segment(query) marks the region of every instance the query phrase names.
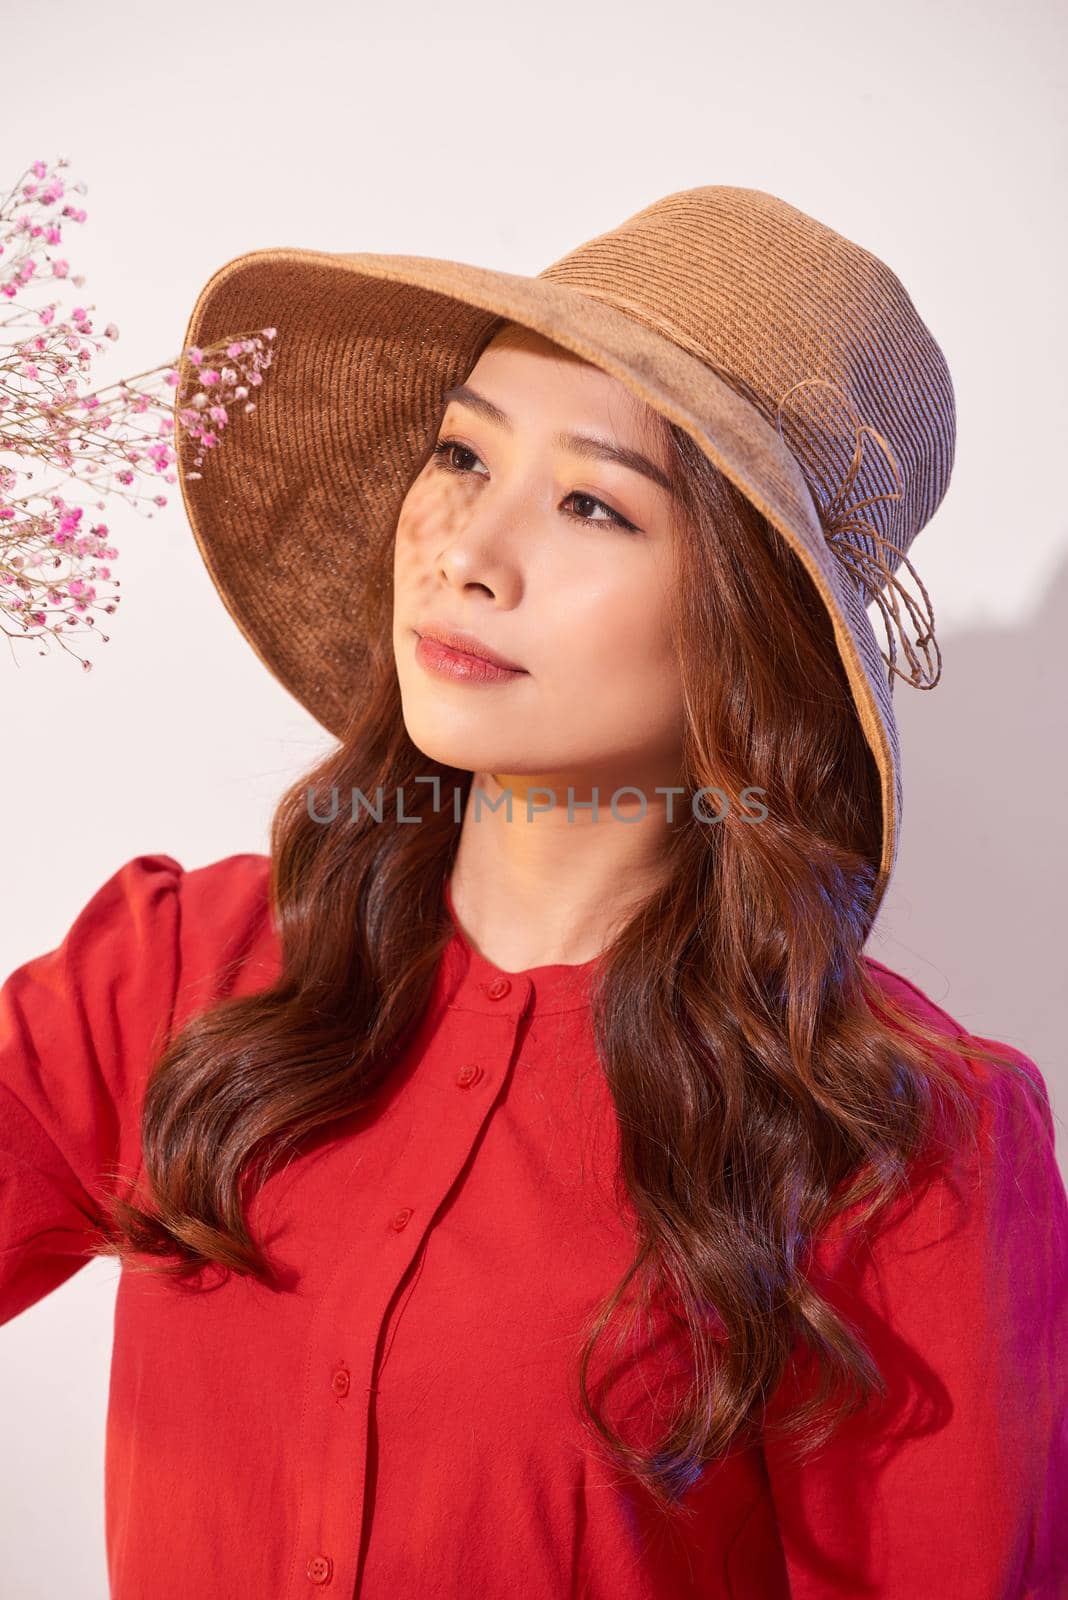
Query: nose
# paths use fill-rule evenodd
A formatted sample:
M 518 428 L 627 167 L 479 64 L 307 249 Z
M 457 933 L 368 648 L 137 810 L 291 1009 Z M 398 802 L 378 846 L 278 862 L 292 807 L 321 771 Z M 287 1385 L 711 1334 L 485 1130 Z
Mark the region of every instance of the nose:
M 439 573 L 450 585 L 460 590 L 474 586 L 482 588 L 498 599 L 511 604 L 522 588 L 522 549 L 530 543 L 523 512 L 515 496 L 493 500 L 485 493 L 477 505 L 470 505 L 458 513 L 458 521 L 438 554 Z

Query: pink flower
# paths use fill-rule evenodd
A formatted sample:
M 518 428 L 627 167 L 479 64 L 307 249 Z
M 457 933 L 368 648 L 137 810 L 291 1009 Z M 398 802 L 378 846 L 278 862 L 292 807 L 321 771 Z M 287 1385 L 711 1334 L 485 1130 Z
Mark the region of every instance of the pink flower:
M 24 441 L 27 455 L 96 483 L 95 494 L 131 490 L 137 477 L 153 470 L 166 491 L 139 496 L 153 510 L 170 506 L 171 487 L 179 482 L 176 445 L 182 433 L 195 442 L 197 467 L 228 427 L 230 398 L 244 403 L 250 384 L 259 385 L 272 357 L 264 342 L 275 337 L 276 329 L 182 351 L 176 363 L 155 369 L 155 389 L 120 382 L 97 394 L 89 374 L 102 339 L 117 339 L 120 329 L 112 322 L 94 333 L 95 307 L 79 304 L 69 311 L 55 301 L 33 312 L 39 330 L 7 341 L 10 372 L 39 386 L 35 394 L 13 387 L 8 407 L 16 450 Z M 93 586 L 119 582 L 101 559 L 114 560 L 119 552 L 107 544 L 107 524 L 85 528 L 81 507 L 68 505 L 62 495 L 23 493 L 18 483 L 5 481 L 0 467 L 0 540 L 6 541 L 0 583 L 0 618 L 11 616 L 19 629 L 40 628 L 42 639 L 90 626 L 104 640 L 95 620 L 116 610 L 117 598 Z M 38 163 L 23 196 L 36 202 L 7 217 L 0 254 L 11 260 L 6 282 L 0 282 L 0 298 L 12 301 L 35 276 L 64 279 L 78 291 L 85 280 L 66 258 L 52 259 L 50 249 L 61 241 L 61 220 L 85 221 L 86 211 L 63 201 L 64 183 L 53 176 L 55 164 Z M 46 430 L 23 433 L 22 413 L 39 413 Z M 56 206 L 51 219 L 42 214 L 47 206 Z

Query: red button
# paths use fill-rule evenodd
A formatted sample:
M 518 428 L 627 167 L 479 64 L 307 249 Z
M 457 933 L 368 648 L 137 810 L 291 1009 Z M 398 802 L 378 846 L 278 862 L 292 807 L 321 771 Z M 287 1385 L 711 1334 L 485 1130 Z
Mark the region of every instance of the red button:
M 334 1373 L 332 1377 L 332 1387 L 335 1393 L 340 1396 L 344 1396 L 348 1393 L 350 1385 L 350 1376 L 347 1370 L 343 1368 L 339 1368 Z
M 488 997 L 495 1000 L 502 998 L 510 992 L 511 986 L 510 980 L 504 977 L 498 977 L 487 983 L 485 991 Z
M 456 1075 L 456 1083 L 462 1087 L 466 1087 L 478 1081 L 482 1075 L 482 1068 L 474 1063 L 469 1063 L 460 1068 Z
M 395 1213 L 390 1224 L 395 1230 L 400 1231 L 406 1226 L 412 1214 L 412 1208 L 403 1208 Z
M 328 1583 L 332 1575 L 332 1561 L 330 1557 L 323 1555 L 317 1555 L 309 1560 L 306 1570 L 307 1577 L 314 1583 L 321 1585 Z

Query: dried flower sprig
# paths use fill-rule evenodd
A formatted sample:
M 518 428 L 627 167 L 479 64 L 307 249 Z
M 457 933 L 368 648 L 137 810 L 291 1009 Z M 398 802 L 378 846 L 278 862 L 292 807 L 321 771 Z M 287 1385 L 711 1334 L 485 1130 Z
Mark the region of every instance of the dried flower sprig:
M 93 663 L 68 647 L 69 634 L 86 629 L 106 643 L 110 637 L 96 628 L 94 616 L 114 614 L 122 598 L 110 564 L 118 556 L 105 521 L 81 527 L 85 508 L 68 503 L 55 483 L 16 494 L 20 478 L 35 478 L 28 461 L 145 509 L 150 518 L 169 501 L 157 485 L 176 483 L 174 441 L 179 428 L 196 442 L 195 468 L 219 444 L 235 404 L 254 411 L 251 395 L 271 363 L 274 327 L 232 335 L 207 347 L 184 350 L 191 377 L 182 387 L 177 362 L 166 363 L 100 389 L 84 392 L 78 387 L 103 345 L 92 336 L 91 306 L 79 306 L 57 320 L 58 301 L 32 309 L 16 299 L 26 286 L 50 276 L 82 287 L 83 277 L 69 277 L 69 261 L 47 254 L 61 240 L 63 220 L 84 224 L 86 211 L 69 202 L 52 212 L 68 190 L 58 171 L 37 160 L 0 204 L 0 292 L 14 313 L 5 317 L 0 300 L 0 629 L 10 641 L 34 638 L 42 645 L 56 641 L 89 671 Z M 155 479 L 156 492 L 137 492 L 136 479 Z M 119 329 L 109 321 L 103 338 L 117 340 Z M 70 191 L 85 194 L 87 185 L 78 182 Z M 106 509 L 99 497 L 92 509 Z M 70 165 L 62 156 L 55 169 Z

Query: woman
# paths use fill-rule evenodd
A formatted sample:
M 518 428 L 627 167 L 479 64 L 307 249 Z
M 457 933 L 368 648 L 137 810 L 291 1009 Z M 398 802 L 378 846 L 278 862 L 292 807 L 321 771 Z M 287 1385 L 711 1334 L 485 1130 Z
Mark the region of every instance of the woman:
M 279 804 L 268 855 L 237 855 L 191 871 L 166 854 L 128 860 L 87 903 L 59 948 L 12 973 L 0 997 L 4 1170 L 0 1318 L 12 1318 L 102 1251 L 122 1257 L 108 1426 L 108 1553 L 113 1595 L 584 1596 L 1041 1596 L 1065 1593 L 1064 1290 L 1068 1213 L 1043 1075 L 1021 1051 L 969 1031 L 863 950 L 894 862 L 900 814 L 894 642 L 880 659 L 865 604 L 900 623 L 898 565 L 945 492 L 953 451 L 952 391 L 939 350 L 894 275 L 865 251 L 771 195 L 716 186 L 666 197 L 530 280 L 417 258 L 258 252 L 216 273 L 196 305 L 186 342 L 276 321 L 279 357 L 255 418 L 183 486 L 194 532 L 226 604 L 266 663 L 340 740 Z M 934 633 L 901 639 L 921 687 Z M 860 398 L 870 420 L 843 434 L 840 402 Z

